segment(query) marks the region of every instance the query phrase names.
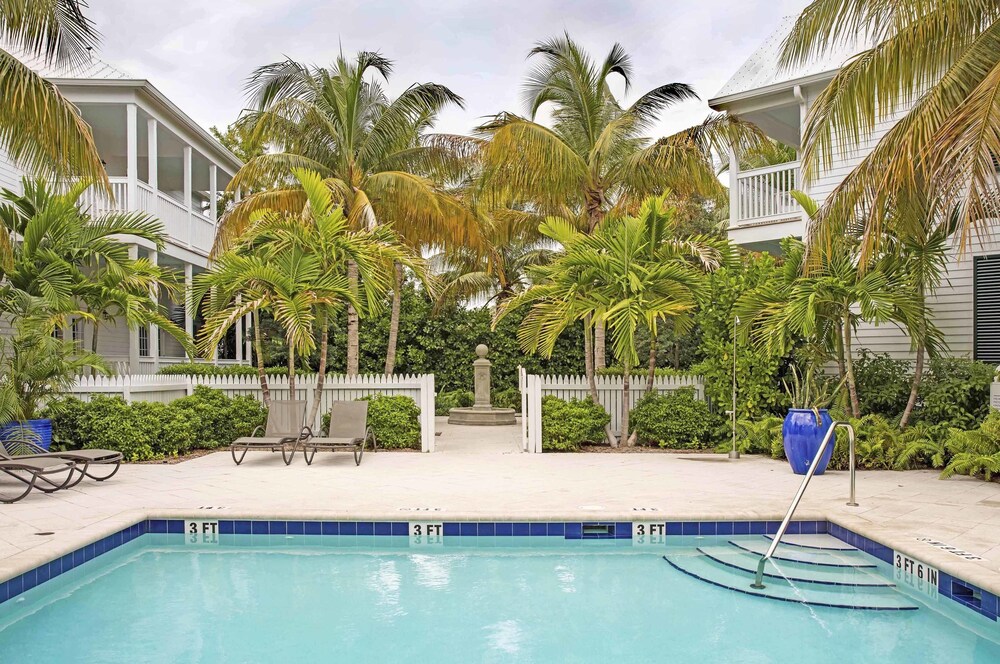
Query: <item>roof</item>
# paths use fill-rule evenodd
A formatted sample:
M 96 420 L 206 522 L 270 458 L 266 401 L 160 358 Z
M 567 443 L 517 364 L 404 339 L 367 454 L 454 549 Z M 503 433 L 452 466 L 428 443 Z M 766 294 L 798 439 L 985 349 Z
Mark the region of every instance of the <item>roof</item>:
M 806 62 L 783 68 L 779 64 L 786 39 L 798 17 L 788 15 L 726 83 L 713 99 L 732 96 L 824 73 L 837 71 L 844 63 L 866 47 L 864 41 L 859 38 L 836 44 L 819 55 Z
M 0 43 L 0 48 L 15 56 L 19 60 L 44 78 L 53 79 L 129 79 L 134 77 L 97 57 L 93 50 L 89 50 L 85 55 L 68 60 L 50 61 L 43 56 L 16 48 L 12 48 L 6 43 Z

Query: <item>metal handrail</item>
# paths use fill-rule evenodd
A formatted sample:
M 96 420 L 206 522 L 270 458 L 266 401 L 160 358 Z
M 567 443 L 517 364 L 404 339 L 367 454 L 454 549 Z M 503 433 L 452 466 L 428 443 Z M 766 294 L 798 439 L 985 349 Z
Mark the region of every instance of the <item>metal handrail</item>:
M 833 422 L 828 430 L 801 483 L 779 528 L 766 552 L 758 562 L 755 580 L 751 587 L 755 589 L 764 589 L 763 579 L 765 564 L 771 558 L 785 533 L 795 511 L 810 481 L 814 475 L 821 458 L 835 436 L 835 432 L 838 427 L 847 428 L 849 439 L 850 494 L 848 506 L 857 506 L 855 491 L 856 487 L 855 448 L 855 432 L 852 426 L 846 422 Z

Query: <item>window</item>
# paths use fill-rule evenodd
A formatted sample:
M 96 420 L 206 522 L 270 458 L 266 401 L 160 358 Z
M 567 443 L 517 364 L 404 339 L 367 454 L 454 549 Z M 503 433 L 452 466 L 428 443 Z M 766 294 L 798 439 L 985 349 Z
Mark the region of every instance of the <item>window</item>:
M 139 326 L 138 331 L 139 353 L 140 357 L 149 357 L 149 328 L 145 326 Z
M 72 324 L 72 339 L 74 342 L 81 343 L 83 342 L 83 323 L 82 319 L 75 319 Z
M 973 261 L 974 327 L 974 359 L 994 364 L 1000 364 L 1000 254 L 986 256 L 976 256 Z

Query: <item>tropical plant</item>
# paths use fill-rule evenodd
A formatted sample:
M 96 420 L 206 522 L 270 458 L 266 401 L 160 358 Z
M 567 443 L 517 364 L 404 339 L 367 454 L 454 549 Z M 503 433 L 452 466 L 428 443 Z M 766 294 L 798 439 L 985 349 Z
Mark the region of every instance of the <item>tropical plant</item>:
M 789 366 L 789 378 L 782 381 L 786 392 L 789 396 L 790 407 L 798 409 L 808 409 L 816 411 L 827 407 L 833 402 L 844 383 L 844 377 L 837 383 L 833 377 L 823 375 L 819 366 L 814 362 L 806 361 L 804 371 L 794 364 Z
M 292 169 L 307 168 L 320 174 L 353 230 L 370 229 L 380 225 L 405 224 L 407 241 L 414 245 L 429 237 L 438 242 L 467 243 L 471 226 L 463 222 L 469 217 L 457 200 L 434 182 L 466 172 L 465 154 L 473 141 L 459 137 L 421 133 L 444 107 L 461 106 L 463 100 L 446 87 L 435 83 L 413 84 L 392 100 L 374 74 L 388 81 L 393 63 L 376 52 L 360 52 L 352 62 L 341 54 L 329 70 L 287 60 L 259 67 L 247 82 L 254 108 L 239 121 L 251 130 L 252 139 L 275 147 L 249 160 L 230 183 L 228 190 L 254 191 L 221 219 L 215 246 L 216 253 L 232 245 L 252 223 L 254 212 L 260 208 L 298 214 L 306 203 L 306 194 L 292 175 Z M 358 373 L 358 319 L 352 303 L 348 305 L 348 375 Z M 353 264 L 348 264 L 348 279 L 354 291 L 358 281 Z M 270 188 L 275 181 L 283 184 L 277 189 Z
M 107 175 L 96 149 L 89 125 L 82 119 L 77 108 L 63 96 L 56 87 L 18 59 L 16 53 L 40 57 L 47 63 L 75 63 L 85 58 L 98 39 L 92 22 L 81 12 L 85 4 L 79 0 L 4 0 L 0 5 L 0 133 L 0 146 L 14 161 L 29 172 L 60 178 L 78 175 L 109 190 Z
M 742 454 L 772 454 L 772 450 L 781 447 L 783 419 L 772 414 L 758 419 L 738 419 L 736 423 L 736 431 L 737 449 Z M 728 442 L 720 444 L 719 451 L 724 452 L 731 449 Z
M 577 321 L 604 322 L 611 334 L 613 351 L 623 370 L 623 393 L 620 442 L 608 433 L 613 445 L 630 443 L 628 411 L 631 372 L 639 363 L 635 333 L 645 326 L 654 336 L 661 321 L 686 318 L 696 306 L 696 292 L 703 279 L 703 271 L 714 269 L 732 260 L 731 246 L 725 241 L 703 238 L 672 238 L 669 233 L 673 212 L 663 197 L 647 199 L 636 217 L 608 219 L 590 235 L 580 232 L 567 220 L 551 218 L 541 225 L 541 233 L 564 248 L 550 263 L 531 270 L 533 286 L 507 302 L 498 313 L 501 318 L 511 309 L 527 304 L 532 307 L 518 332 L 518 338 L 524 350 L 550 356 L 562 331 Z M 592 397 L 596 404 L 596 386 L 589 375 Z
M 577 451 L 583 442 L 599 442 L 603 437 L 612 417 L 601 406 L 586 399 L 577 399 L 563 400 L 553 395 L 547 395 L 541 399 L 541 422 L 543 451 Z
M 982 423 L 978 429 L 966 431 L 952 429 L 946 441 L 947 450 L 952 454 L 951 460 L 942 472 L 942 477 L 949 477 L 955 474 L 982 475 L 986 481 L 990 481 L 994 475 L 1000 474 L 1000 412 L 994 410 Z
M 630 414 L 631 425 L 636 435 L 637 442 L 657 445 L 662 448 L 677 449 L 700 449 L 712 446 L 711 433 L 715 421 L 706 402 L 697 398 L 692 389 L 681 389 L 667 394 L 647 393 L 636 405 Z
M 868 38 L 872 44 L 845 64 L 812 104 L 803 134 L 803 171 L 807 180 L 831 165 L 836 155 L 856 148 L 871 137 L 876 124 L 905 113 L 827 199 L 813 225 L 826 241 L 842 235 L 845 224 L 859 213 L 865 218 L 862 255 L 875 256 L 887 230 L 896 225 L 895 209 L 914 190 L 926 191 L 928 219 L 945 219 L 957 208 L 957 233 L 962 247 L 969 247 L 974 233 L 984 234 L 998 216 L 996 159 L 1000 151 L 996 104 L 1000 83 L 1000 4 L 994 0 L 859 2 L 851 0 L 815 0 L 801 13 L 785 43 L 782 64 L 806 62 L 848 41 Z
M 616 74 L 624 80 L 626 92 L 630 90 L 633 74 L 631 58 L 620 44 L 615 44 L 601 63 L 593 60 L 568 34 L 536 44 L 528 56 L 541 62 L 530 72 L 523 90 L 528 117 L 502 112 L 478 129 L 487 140 L 481 152 L 481 189 L 491 204 L 529 203 L 543 213 L 570 219 L 580 229 L 592 233 L 608 215 L 619 217 L 634 212 L 645 198 L 670 189 L 680 197 L 698 193 L 720 197 L 725 193 L 715 173 L 712 153 L 735 147 L 742 153 L 750 153 L 767 140 L 753 127 L 730 116 L 714 115 L 701 125 L 655 141 L 644 135 L 664 110 L 675 103 L 698 98 L 691 87 L 683 83 L 665 83 L 641 95 L 628 107 L 615 98 L 609 83 Z M 603 323 L 597 322 L 593 347 L 594 368 L 602 368 L 606 362 Z M 551 127 L 539 123 L 535 118 L 544 107 L 552 115 Z

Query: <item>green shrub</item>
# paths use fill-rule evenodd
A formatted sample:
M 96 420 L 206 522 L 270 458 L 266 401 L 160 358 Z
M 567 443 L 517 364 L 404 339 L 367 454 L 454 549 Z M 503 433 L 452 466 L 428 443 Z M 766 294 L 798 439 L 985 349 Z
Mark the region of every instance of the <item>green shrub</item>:
M 461 390 L 453 390 L 439 393 L 436 397 L 435 404 L 435 415 L 440 416 L 447 416 L 452 408 L 462 408 L 471 407 L 475 401 L 475 397 L 473 391 Z
M 258 376 L 258 371 L 255 366 L 245 365 L 217 365 L 205 363 L 182 363 L 163 366 L 157 373 L 161 375 L 180 375 L 206 377 L 225 376 Z M 287 366 L 272 366 L 264 368 L 266 376 L 279 377 L 287 375 Z M 299 368 L 296 373 L 301 375 L 309 372 Z
M 947 452 L 953 455 L 942 473 L 942 477 L 949 477 L 955 474 L 981 476 L 988 482 L 996 475 L 1000 475 L 1000 411 L 993 410 L 984 420 L 978 429 L 966 431 L 952 429 L 946 440 Z
M 492 405 L 497 408 L 503 408 L 514 409 L 516 413 L 520 413 L 522 403 L 520 390 L 515 387 L 497 391 L 492 396 Z
M 394 396 L 374 394 L 364 398 L 369 402 L 368 423 L 374 431 L 379 448 L 421 448 L 420 410 L 412 398 L 404 396 Z
M 656 367 L 653 374 L 658 377 L 683 377 L 696 375 L 689 371 L 679 370 L 667 367 Z M 596 370 L 595 374 L 601 376 L 623 376 L 623 367 L 619 366 L 612 366 Z M 632 376 L 644 376 L 648 375 L 648 367 L 639 367 L 632 370 Z
M 989 390 L 995 374 L 995 368 L 985 363 L 961 358 L 938 358 L 929 361 L 928 372 L 922 382 L 920 389 L 921 404 L 918 414 L 919 419 L 931 425 L 942 425 L 962 429 L 976 428 L 989 414 Z
M 550 451 L 576 451 L 582 442 L 599 442 L 605 440 L 605 427 L 611 422 L 611 416 L 600 406 L 587 399 L 572 399 L 568 401 L 550 395 L 542 398 L 541 408 L 542 422 L 542 449 Z
M 762 454 L 774 456 L 775 445 L 782 453 L 776 458 L 783 458 L 782 433 L 783 418 L 775 416 L 766 416 L 757 420 L 740 419 L 736 421 L 737 439 L 737 450 L 742 454 Z M 731 440 L 727 439 L 719 443 L 716 451 L 723 452 L 731 450 Z
M 655 444 L 662 448 L 681 449 L 702 449 L 712 446 L 714 442 L 713 427 L 716 423 L 709 409 L 708 404 L 695 398 L 694 389 L 681 389 L 665 394 L 649 394 L 643 397 L 631 411 L 630 422 L 632 430 L 636 432 L 639 444 Z
M 891 418 L 899 417 L 904 410 L 910 394 L 912 376 L 908 361 L 894 359 L 886 353 L 880 354 L 873 354 L 863 349 L 854 363 L 854 370 L 861 412 L 878 414 Z

